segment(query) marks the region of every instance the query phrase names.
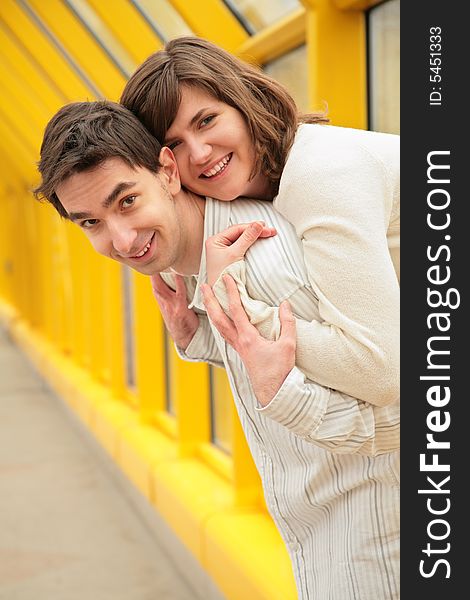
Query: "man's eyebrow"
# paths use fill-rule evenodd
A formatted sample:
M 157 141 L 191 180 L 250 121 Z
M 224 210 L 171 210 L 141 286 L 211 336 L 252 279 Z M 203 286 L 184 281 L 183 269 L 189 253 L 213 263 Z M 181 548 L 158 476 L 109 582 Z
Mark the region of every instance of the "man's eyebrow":
M 106 197 L 102 203 L 102 207 L 106 208 L 110 207 L 113 203 L 122 193 L 135 186 L 137 182 L 131 181 L 124 181 L 117 184 L 107 197 Z M 75 221 L 83 219 L 90 219 L 94 218 L 92 214 L 87 212 L 73 212 L 68 214 L 68 216 L 71 221 Z
M 90 213 L 82 212 L 71 212 L 73 213 L 68 213 L 68 217 L 71 221 L 75 221 L 83 219 L 88 219 L 93 218 L 91 214 Z
M 124 192 L 136 185 L 136 181 L 125 181 L 118 183 L 102 203 L 102 208 L 106 208 L 110 207 L 117 198 Z

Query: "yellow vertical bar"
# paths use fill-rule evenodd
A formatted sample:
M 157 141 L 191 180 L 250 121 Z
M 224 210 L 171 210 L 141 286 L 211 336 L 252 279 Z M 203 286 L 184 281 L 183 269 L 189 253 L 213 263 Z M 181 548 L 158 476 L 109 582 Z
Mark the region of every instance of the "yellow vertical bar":
M 125 358 L 124 349 L 123 316 L 122 287 L 121 266 L 117 263 L 110 260 L 103 265 L 104 277 L 102 284 L 103 288 L 104 316 L 103 327 L 104 331 L 105 357 L 105 375 L 106 381 L 114 393 L 116 397 L 123 397 L 125 392 L 124 365 Z
M 3 50 L 3 56 L 5 60 L 9 65 L 11 70 L 15 72 L 20 79 L 28 84 L 28 93 L 34 91 L 33 95 L 38 97 L 49 113 L 56 110 L 61 105 L 67 101 L 67 99 L 45 74 L 44 74 L 35 60 L 24 48 L 2 21 L 0 21 L 0 44 Z
M 152 53 L 157 51 L 162 47 L 162 43 L 146 21 L 137 11 L 128 0 L 113 0 L 112 9 L 111 11 L 109 5 L 101 0 L 87 0 L 88 4 L 92 7 L 120 43 L 134 60 L 138 65 L 142 62 Z
M 117 100 L 125 82 L 125 78 L 113 62 L 67 7 L 59 0 L 28 0 L 28 3 L 39 17 L 47 26 L 99 90 L 107 97 L 113 100 Z
M 2 177 L 1 201 L 2 203 L 2 218 L 0 221 L 0 293 L 3 299 L 13 306 L 18 309 L 18 303 L 15 291 L 15 278 L 17 266 L 17 262 L 15 250 L 14 233 L 12 225 L 15 221 L 14 211 L 15 205 L 19 200 L 21 187 L 21 177 L 14 171 L 10 173 L 8 178 Z M 3 166 L 9 162 L 2 162 Z
M 73 344 L 73 333 L 72 318 L 74 307 L 71 267 L 71 262 L 69 242 L 64 220 L 61 219 L 57 221 L 56 228 L 58 251 L 55 276 L 57 280 L 57 293 L 59 298 L 59 302 L 57 319 L 58 323 L 59 349 L 68 355 L 70 354 Z
M 164 330 L 164 326 L 156 303 L 152 295 L 150 282 L 149 278 L 133 271 L 134 313 L 135 362 L 140 413 L 142 419 L 147 422 L 151 421 L 157 413 L 165 410 L 165 400 L 166 396 L 165 379 Z
M 17 198 L 19 227 L 14 229 L 13 237 L 16 239 L 21 235 L 21 244 L 18 245 L 17 253 L 19 254 L 22 285 L 22 293 L 24 297 L 23 307 L 25 316 L 31 325 L 36 324 L 36 297 L 37 268 L 36 249 L 37 241 L 35 223 L 33 211 L 33 199 L 29 192 L 23 189 L 21 195 Z
M 32 284 L 34 287 L 34 304 L 35 308 L 34 327 L 40 331 L 44 330 L 45 316 L 45 311 L 47 310 L 44 274 L 44 265 L 42 243 L 42 233 L 41 229 L 45 217 L 48 217 L 43 213 L 47 210 L 37 202 L 33 200 L 32 212 L 34 215 L 34 221 L 32 226 L 34 227 L 34 258 L 32 280 Z
M 58 50 L 44 32 L 40 31 L 29 15 L 24 12 L 14 0 L 1 0 L 0 5 L 0 14 L 4 27 L 8 29 L 24 50 L 41 69 L 41 76 L 58 88 L 65 97 L 70 100 L 84 99 L 91 96 L 91 90 Z
M 48 340 L 51 336 L 50 327 L 52 307 L 49 300 L 50 278 L 50 270 L 48 267 L 48 260 L 49 256 L 48 247 L 48 243 L 50 236 L 52 212 L 52 207 L 47 206 L 43 206 L 39 212 L 37 221 L 38 225 L 38 245 L 36 259 L 40 266 L 41 278 L 42 285 L 40 290 L 41 294 L 41 304 L 42 312 L 40 320 L 40 330 Z
M 177 415 L 179 452 L 181 456 L 193 455 L 201 443 L 208 443 L 210 436 L 209 385 L 209 373 L 207 365 L 200 363 L 192 363 L 182 360 L 178 357 L 173 366 L 172 373 L 172 386 Z
M 208 39 L 228 50 L 233 52 L 248 38 L 248 34 L 230 11 L 223 3 L 218 0 L 198 0 L 196 11 L 194 5 L 186 0 L 169 0 L 169 2 L 180 14 L 195 34 Z
M 22 106 L 19 106 L 7 89 L 3 88 L 0 91 L 0 106 L 2 106 L 2 111 L 5 115 L 5 119 L 9 126 L 13 128 L 16 136 L 17 134 L 21 142 L 27 149 L 29 154 L 33 157 L 33 164 L 38 151 L 38 139 L 39 141 L 38 131 L 28 125 L 27 119 L 25 119 L 22 110 Z
M 233 421 L 233 447 L 232 451 L 233 463 L 233 482 L 234 486 L 235 500 L 238 505 L 261 505 L 263 496 L 260 477 L 254 462 L 251 452 L 249 448 L 234 404 L 233 403 L 231 414 Z
M 327 102 L 332 124 L 361 128 L 367 128 L 366 40 L 365 14 L 361 11 L 351 11 L 341 10 L 330 0 L 301 0 L 307 9 L 307 45 L 309 72 L 309 96 L 312 110 L 322 109 Z
M 69 242 L 72 283 L 72 295 L 73 301 L 71 319 L 72 317 L 72 353 L 75 360 L 79 365 L 83 366 L 88 365 L 87 347 L 85 339 L 88 326 L 85 311 L 85 295 L 86 283 L 85 279 L 87 270 L 86 260 L 89 250 L 88 245 L 89 243 L 77 226 L 67 222 L 66 226 Z
M 106 259 L 90 248 L 90 259 L 84 284 L 86 285 L 88 293 L 87 296 L 88 304 L 87 309 L 89 324 L 87 344 L 89 350 L 91 362 L 89 366 L 91 372 L 98 381 L 102 382 L 106 382 L 106 331 L 103 325 L 106 310 L 105 301 L 104 285 L 105 263 Z
M 11 162 L 15 162 L 16 167 L 15 169 L 20 177 L 27 185 L 32 183 L 37 176 L 35 172 L 35 154 L 28 141 L 24 139 L 10 120 L 11 116 L 8 112 L 8 109 L 3 103 L 2 95 L 0 93 L 0 136 Z

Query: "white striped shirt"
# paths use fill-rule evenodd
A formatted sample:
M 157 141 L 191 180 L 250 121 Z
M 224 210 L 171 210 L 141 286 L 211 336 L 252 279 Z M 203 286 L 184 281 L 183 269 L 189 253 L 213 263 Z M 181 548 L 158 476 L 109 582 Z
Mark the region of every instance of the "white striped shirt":
M 183 355 L 187 358 L 218 362 L 221 357 L 227 372 L 243 429 L 261 477 L 268 508 L 286 544 L 292 561 L 299 597 L 304 600 L 396 600 L 399 596 L 399 455 L 398 451 L 399 409 L 397 404 L 385 407 L 376 407 L 310 381 L 295 366 L 276 396 L 266 408 L 259 408 L 240 357 L 221 337 L 214 327 L 210 331 L 202 315 L 201 326 Z M 227 270 L 238 282 L 244 304 L 253 323 L 258 321 L 276 323 L 276 319 L 263 319 L 263 312 L 288 298 L 296 318 L 307 320 L 319 319 L 318 302 L 309 283 L 303 259 L 302 246 L 292 226 L 277 213 L 269 202 L 247 200 L 220 202 L 207 199 L 205 216 L 205 239 L 233 224 L 262 219 L 277 229 L 277 236 L 257 242 L 247 253 L 245 260 L 230 266 Z M 194 290 L 193 306 L 201 315 L 205 311 L 198 285 L 206 280 L 204 251 L 196 284 L 188 281 L 188 290 Z M 221 304 L 227 306 L 224 286 L 219 281 L 214 288 Z M 262 334 L 275 337 L 280 329 L 275 324 L 271 331 Z

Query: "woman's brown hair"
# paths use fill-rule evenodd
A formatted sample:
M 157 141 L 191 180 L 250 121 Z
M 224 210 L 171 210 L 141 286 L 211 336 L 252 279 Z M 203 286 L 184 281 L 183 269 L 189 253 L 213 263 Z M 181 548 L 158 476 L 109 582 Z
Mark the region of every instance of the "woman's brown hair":
M 279 182 L 299 121 L 322 123 L 329 122 L 324 113 L 300 116 L 293 98 L 281 84 L 260 70 L 241 60 L 219 47 L 204 39 L 195 37 L 181 37 L 169 41 L 162 50 L 150 55 L 129 79 L 119 101 L 134 113 L 160 142 L 164 143 L 166 133 L 176 116 L 181 100 L 180 85 L 195 86 L 221 101 L 239 110 L 246 120 L 255 149 L 256 162 L 252 172 L 252 178 L 260 172 L 271 181 L 273 194 L 277 192 Z

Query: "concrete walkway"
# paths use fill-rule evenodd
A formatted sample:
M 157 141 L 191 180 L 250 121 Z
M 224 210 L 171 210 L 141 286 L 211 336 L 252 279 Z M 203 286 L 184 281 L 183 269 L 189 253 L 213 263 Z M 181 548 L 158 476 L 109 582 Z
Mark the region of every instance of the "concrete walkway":
M 123 491 L 122 484 L 98 455 L 96 448 L 63 404 L 48 389 L 0 326 L 0 600 L 190 600 L 201 597 L 181 576 L 186 564 L 178 565 L 165 551 L 135 505 Z

